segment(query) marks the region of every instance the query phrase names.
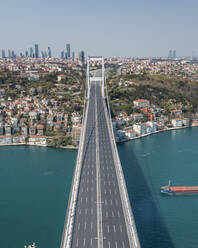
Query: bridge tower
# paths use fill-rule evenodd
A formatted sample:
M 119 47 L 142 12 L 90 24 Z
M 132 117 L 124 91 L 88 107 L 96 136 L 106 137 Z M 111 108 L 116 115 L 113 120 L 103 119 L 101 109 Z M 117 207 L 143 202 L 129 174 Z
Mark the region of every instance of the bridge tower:
M 97 81 L 102 84 L 101 91 L 102 89 L 102 97 L 106 96 L 105 95 L 104 91 L 105 77 L 105 73 L 104 58 L 100 56 L 90 56 L 88 57 L 87 58 L 87 80 L 87 97 L 89 100 L 90 94 L 90 86 L 91 82 L 96 81 Z M 90 70 L 90 68 L 91 64 L 96 63 L 98 62 L 101 63 L 102 68 L 98 70 L 93 71 L 93 74 Z

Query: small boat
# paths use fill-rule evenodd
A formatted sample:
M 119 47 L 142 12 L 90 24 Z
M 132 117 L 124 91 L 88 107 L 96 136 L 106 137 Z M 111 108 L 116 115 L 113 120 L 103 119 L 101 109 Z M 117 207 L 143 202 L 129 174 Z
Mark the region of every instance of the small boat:
M 171 186 L 170 184 L 170 180 L 168 186 L 164 186 L 160 188 L 161 193 L 162 193 L 170 195 L 198 195 L 198 186 Z

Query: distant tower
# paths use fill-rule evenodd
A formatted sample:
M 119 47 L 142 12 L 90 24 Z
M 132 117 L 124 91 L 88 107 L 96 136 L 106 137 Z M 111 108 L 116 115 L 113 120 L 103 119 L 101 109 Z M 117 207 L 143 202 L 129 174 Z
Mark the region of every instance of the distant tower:
M 176 56 L 176 50 L 173 50 L 173 57 L 175 60 Z
M 75 52 L 73 50 L 72 55 L 72 59 L 74 62 L 75 58 Z
M 2 58 L 6 58 L 5 50 L 2 50 Z
M 61 54 L 61 59 L 64 59 L 65 58 L 64 51 L 62 51 Z
M 172 50 L 169 50 L 169 53 L 168 58 L 172 58 Z
M 11 56 L 12 58 L 16 58 L 16 56 L 14 50 L 12 50 Z
M 8 50 L 8 57 L 11 58 L 11 52 L 12 51 Z
M 28 51 L 26 49 L 25 53 L 25 57 L 28 57 Z
M 35 58 L 39 58 L 39 48 L 38 44 L 35 44 Z
M 66 44 L 66 52 L 68 60 L 70 58 L 71 58 L 70 45 L 71 44 Z
M 79 55 L 79 59 L 82 63 L 84 66 L 85 60 L 85 55 L 84 51 L 80 51 Z
M 30 51 L 30 57 L 33 58 L 33 48 L 31 46 Z
M 51 48 L 49 46 L 48 48 L 48 58 L 51 58 L 52 56 Z

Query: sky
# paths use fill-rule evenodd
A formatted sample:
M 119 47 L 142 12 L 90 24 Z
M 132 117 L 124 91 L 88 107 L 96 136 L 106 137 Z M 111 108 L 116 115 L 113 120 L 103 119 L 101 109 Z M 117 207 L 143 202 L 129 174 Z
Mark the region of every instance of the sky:
M 61 50 L 65 49 L 65 43 L 71 43 L 71 49 L 76 52 L 83 50 L 89 55 L 141 57 L 148 56 L 167 56 L 170 49 L 176 49 L 178 56 L 191 55 L 193 50 L 198 56 L 198 18 L 197 14 L 198 8 L 198 0 L 91 0 L 0 0 L 1 11 L 0 18 L 0 49 L 14 49 L 17 53 L 22 52 L 38 43 L 40 50 L 45 50 L 50 45 L 54 56 L 60 56 Z

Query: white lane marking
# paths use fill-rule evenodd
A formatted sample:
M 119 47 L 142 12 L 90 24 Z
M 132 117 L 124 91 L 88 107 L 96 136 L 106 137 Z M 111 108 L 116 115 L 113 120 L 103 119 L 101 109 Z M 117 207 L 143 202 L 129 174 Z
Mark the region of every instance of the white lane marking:
M 114 217 L 114 212 L 112 210 L 112 217 Z
M 118 216 L 120 219 L 120 212 L 118 210 Z
M 91 222 L 91 231 L 93 228 L 93 222 Z
M 85 215 L 87 215 L 87 209 L 85 209 Z
M 108 212 L 106 210 L 106 217 L 108 217 Z
M 93 208 L 91 208 L 91 215 L 93 215 Z
M 116 232 L 116 229 L 114 224 L 113 227 L 114 232 Z
M 79 215 L 81 215 L 81 209 L 79 209 Z
M 123 248 L 125 248 L 125 244 L 123 240 L 122 244 Z
M 91 247 L 93 242 L 91 238 L 90 243 Z
M 84 238 L 83 245 L 85 248 L 85 240 Z
M 110 240 L 108 243 L 109 248 L 111 247 Z
M 109 232 L 109 225 L 107 225 L 107 232 Z
M 107 205 L 107 200 L 105 198 L 105 205 Z
M 78 238 L 76 242 L 76 247 L 78 247 Z
M 120 223 L 120 230 L 122 233 L 122 225 Z
M 84 226 L 85 231 L 86 229 L 87 223 L 85 221 Z
M 117 245 L 117 240 L 115 243 L 115 248 L 119 247 Z
M 78 231 L 80 228 L 80 221 L 78 224 Z

